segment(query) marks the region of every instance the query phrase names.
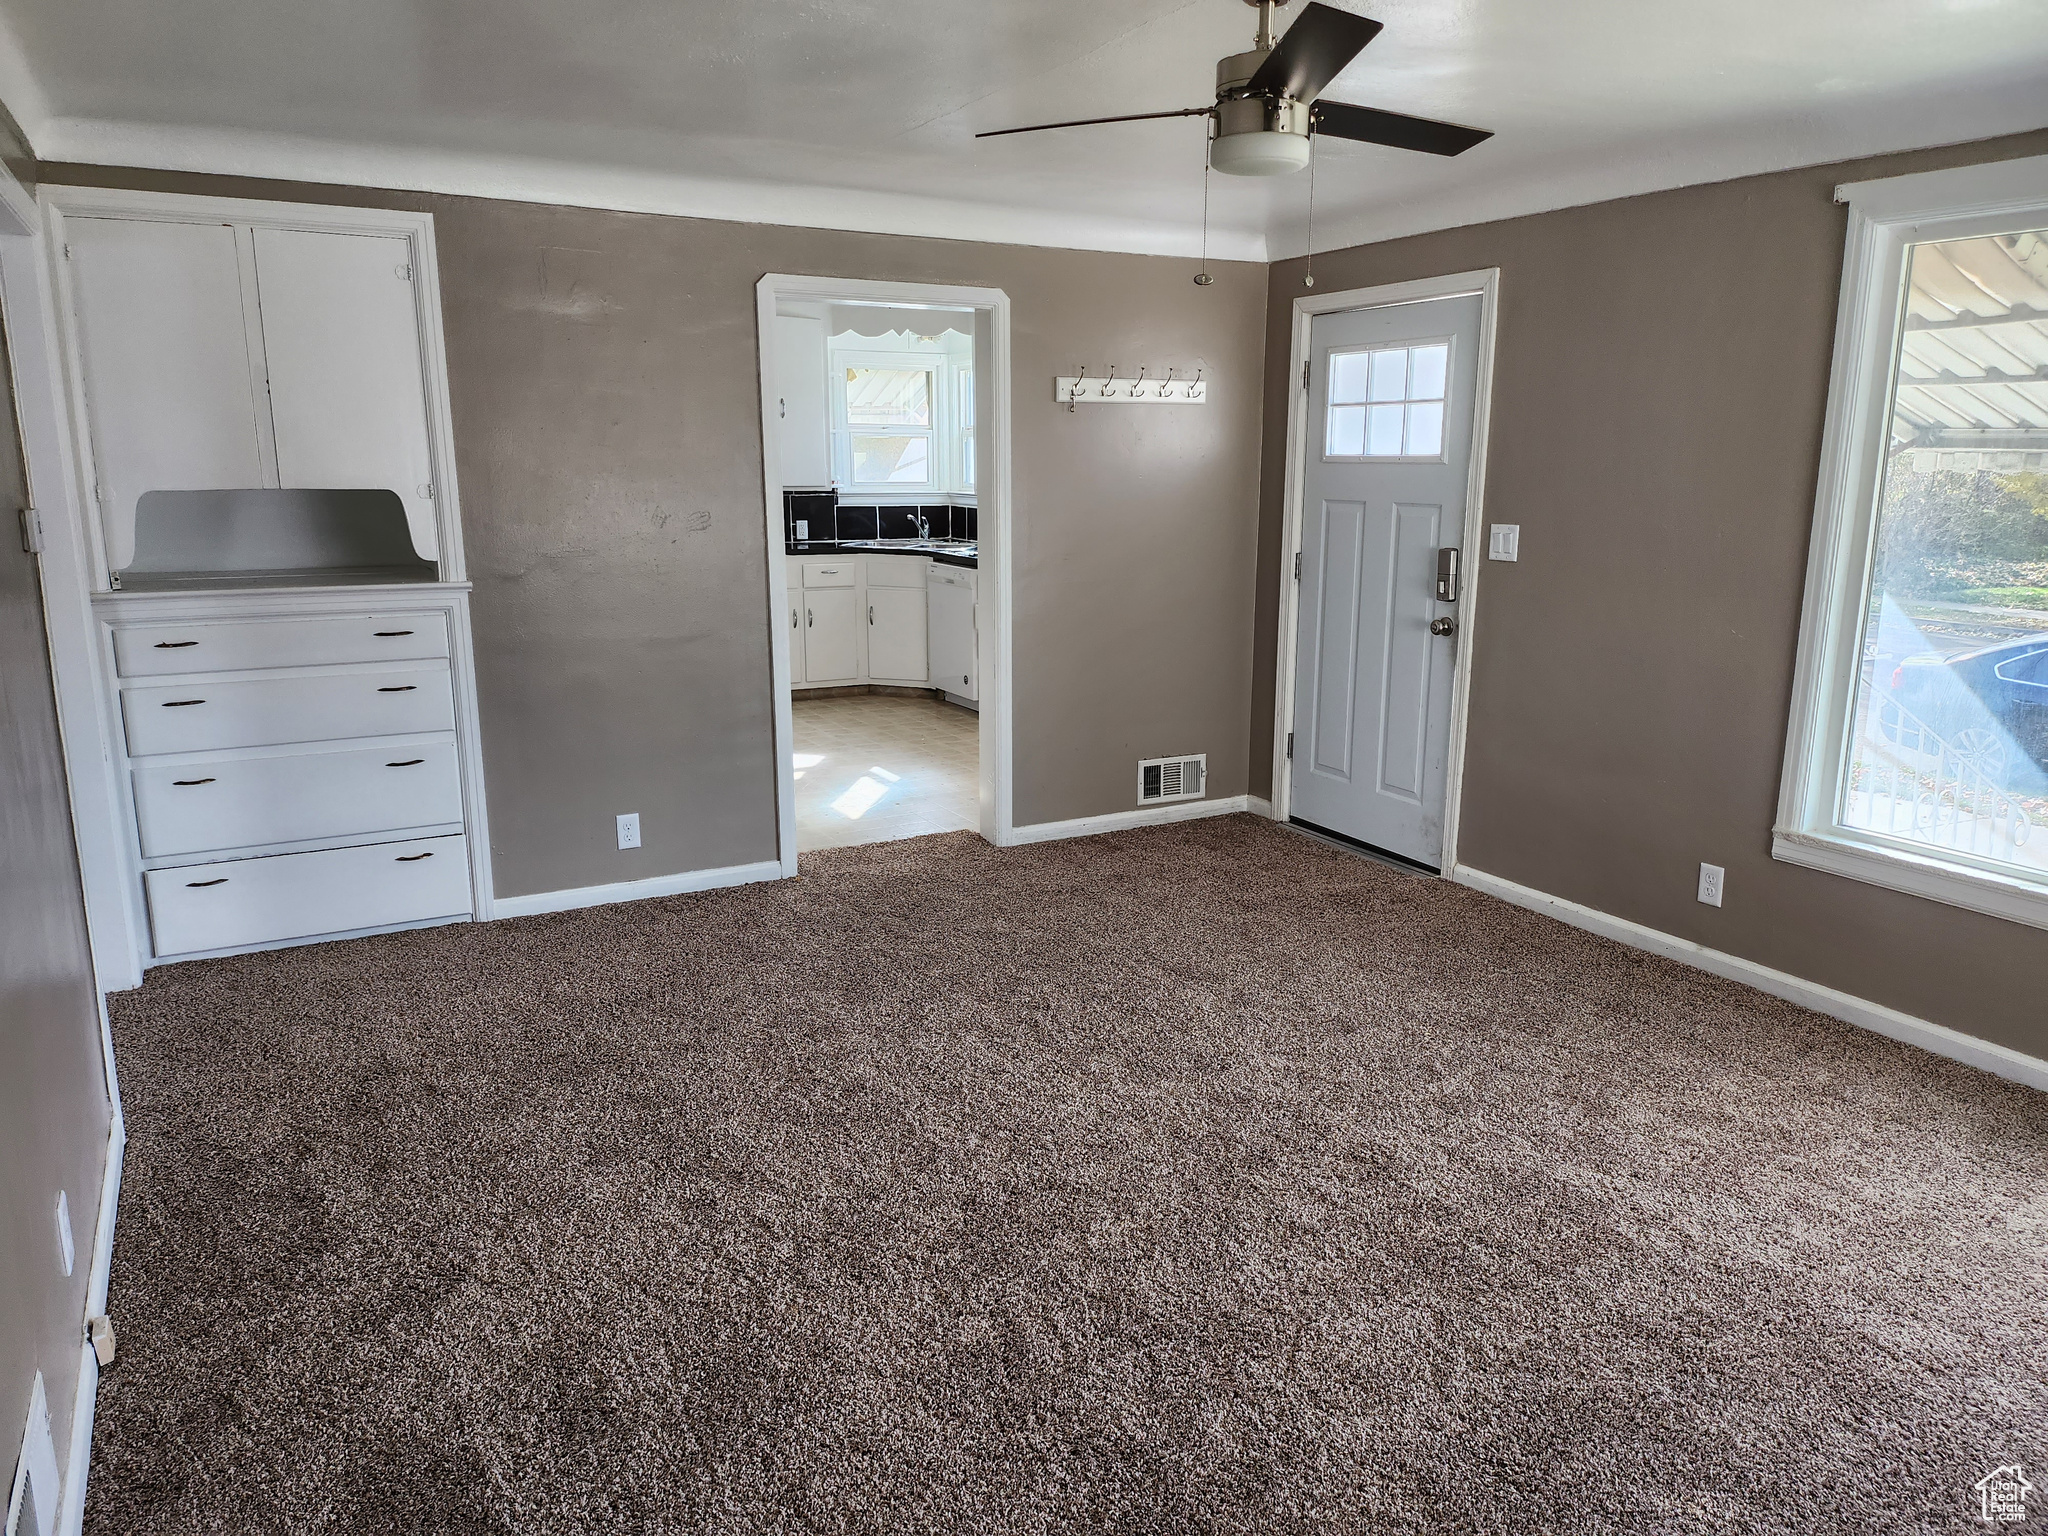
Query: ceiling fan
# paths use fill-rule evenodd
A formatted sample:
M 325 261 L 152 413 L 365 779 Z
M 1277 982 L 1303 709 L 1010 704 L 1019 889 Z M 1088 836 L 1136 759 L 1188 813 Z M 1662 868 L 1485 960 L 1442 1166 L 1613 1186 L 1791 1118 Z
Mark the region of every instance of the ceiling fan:
M 1215 171 L 1239 175 L 1271 175 L 1298 171 L 1310 163 L 1312 133 L 1448 156 L 1460 154 L 1493 135 L 1487 131 L 1340 102 L 1317 100 L 1319 92 L 1382 30 L 1382 23 L 1312 0 L 1276 44 L 1272 28 L 1274 7 L 1289 0 L 1245 0 L 1261 12 L 1255 49 L 1219 60 L 1215 105 L 1169 111 L 1043 124 L 979 133 L 980 138 L 1096 124 L 1203 115 L 1211 119 L 1210 163 Z

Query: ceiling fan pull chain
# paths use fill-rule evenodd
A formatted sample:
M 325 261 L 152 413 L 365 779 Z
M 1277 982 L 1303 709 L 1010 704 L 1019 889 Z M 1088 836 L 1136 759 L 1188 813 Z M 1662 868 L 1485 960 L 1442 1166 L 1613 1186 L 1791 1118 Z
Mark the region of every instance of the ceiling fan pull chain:
M 1196 286 L 1208 286 L 1214 281 L 1206 268 L 1206 245 L 1209 210 L 1209 186 L 1210 170 L 1207 145 L 1205 141 L 1203 179 L 1203 202 L 1200 269 L 1194 279 Z
M 1307 289 L 1315 286 L 1313 274 L 1316 143 L 1317 136 L 1313 117 L 1311 116 L 1308 133 L 1310 153 L 1309 166 L 1308 227 L 1306 262 L 1304 285 Z

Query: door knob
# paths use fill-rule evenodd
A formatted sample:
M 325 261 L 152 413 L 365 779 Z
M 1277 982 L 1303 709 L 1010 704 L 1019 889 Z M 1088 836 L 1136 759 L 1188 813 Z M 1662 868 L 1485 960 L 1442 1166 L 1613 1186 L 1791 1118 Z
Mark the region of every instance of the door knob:
M 1433 619 L 1429 626 L 1429 631 L 1432 635 L 1441 636 L 1450 636 L 1456 632 L 1456 619 L 1446 616 Z

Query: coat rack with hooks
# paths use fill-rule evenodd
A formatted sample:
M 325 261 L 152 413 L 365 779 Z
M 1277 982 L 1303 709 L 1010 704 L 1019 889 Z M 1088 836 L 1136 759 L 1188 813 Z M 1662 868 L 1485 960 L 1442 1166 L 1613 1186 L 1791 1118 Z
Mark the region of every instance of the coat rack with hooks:
M 1085 364 L 1075 376 L 1061 376 L 1055 380 L 1055 398 L 1072 409 L 1080 403 L 1149 404 L 1185 405 L 1206 403 L 1207 385 L 1202 367 L 1190 371 L 1175 367 L 1158 373 L 1145 366 L 1129 372 L 1112 365 L 1103 376 L 1093 376 Z

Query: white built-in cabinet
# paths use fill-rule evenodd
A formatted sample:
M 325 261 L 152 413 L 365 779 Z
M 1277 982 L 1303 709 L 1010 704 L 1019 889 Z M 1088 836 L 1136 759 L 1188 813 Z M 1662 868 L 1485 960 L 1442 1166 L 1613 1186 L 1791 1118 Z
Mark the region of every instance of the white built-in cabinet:
M 59 268 L 75 345 L 89 494 L 99 508 L 104 573 L 120 573 L 135 555 L 136 502 L 148 491 L 260 489 L 385 490 L 399 497 L 416 555 L 429 562 L 440 557 L 433 450 L 413 238 L 400 234 L 80 214 L 64 218 Z
M 100 647 L 95 678 L 59 677 L 60 693 L 97 690 L 117 755 L 126 830 L 123 880 L 146 963 L 489 913 L 490 877 L 469 621 L 431 215 L 75 188 L 44 188 L 45 224 Z M 187 568 L 137 567 L 137 508 L 152 492 L 207 493 L 178 503 L 210 530 Z M 317 559 L 282 568 L 247 568 L 246 547 L 348 551 L 353 529 L 375 517 L 404 560 L 363 568 Z M 296 519 L 322 524 L 317 537 L 277 537 Z
M 794 687 L 825 687 L 872 683 L 916 687 L 929 686 L 929 631 L 927 581 L 933 561 L 908 555 L 856 555 L 842 557 L 793 560 L 788 563 L 787 607 L 791 638 L 791 680 Z
M 783 489 L 819 489 L 832 485 L 829 419 L 829 373 L 827 323 L 822 317 L 778 314 L 774 324 L 775 375 L 781 479 Z

